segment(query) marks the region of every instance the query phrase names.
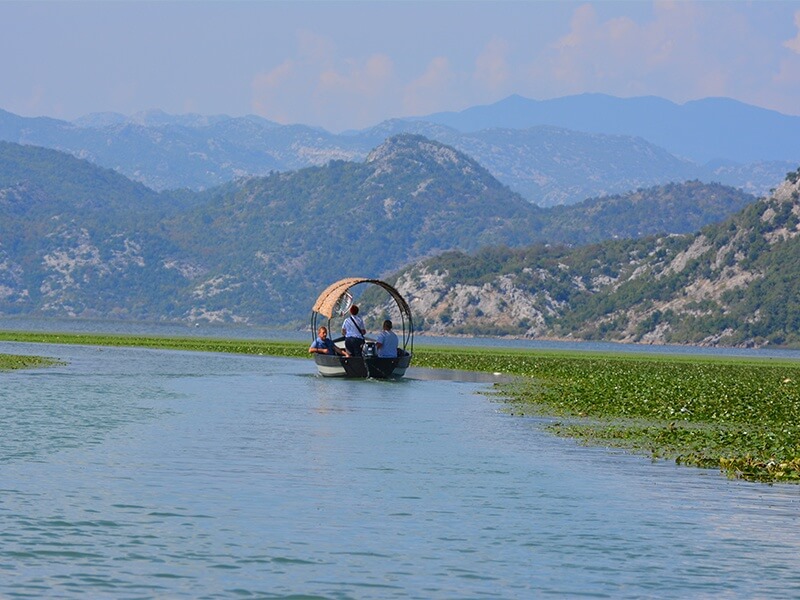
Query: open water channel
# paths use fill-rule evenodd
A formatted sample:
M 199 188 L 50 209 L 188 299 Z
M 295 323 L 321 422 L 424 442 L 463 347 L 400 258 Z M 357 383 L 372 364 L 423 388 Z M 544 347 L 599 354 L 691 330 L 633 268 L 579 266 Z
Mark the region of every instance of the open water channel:
M 458 598 L 608 597 L 613 598 L 800 598 L 800 487 L 760 485 L 727 480 L 716 471 L 680 467 L 602 448 L 586 448 L 543 432 L 540 419 L 512 417 L 488 394 L 489 384 L 413 377 L 397 382 L 328 380 L 317 377 L 311 360 L 135 349 L 0 343 L 0 353 L 48 355 L 67 362 L 54 368 L 0 373 L 0 598 Z

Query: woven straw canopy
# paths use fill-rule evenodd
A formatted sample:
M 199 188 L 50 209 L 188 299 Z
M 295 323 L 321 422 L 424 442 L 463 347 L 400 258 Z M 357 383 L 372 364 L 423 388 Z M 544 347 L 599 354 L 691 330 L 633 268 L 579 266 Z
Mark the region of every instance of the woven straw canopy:
M 397 304 L 402 314 L 410 317 L 410 309 L 406 301 L 394 287 L 380 280 L 375 279 L 357 278 L 346 278 L 333 283 L 320 294 L 315 303 L 312 310 L 330 319 L 333 317 L 333 309 L 348 290 L 354 286 L 363 283 L 367 283 L 380 286 L 390 294 Z

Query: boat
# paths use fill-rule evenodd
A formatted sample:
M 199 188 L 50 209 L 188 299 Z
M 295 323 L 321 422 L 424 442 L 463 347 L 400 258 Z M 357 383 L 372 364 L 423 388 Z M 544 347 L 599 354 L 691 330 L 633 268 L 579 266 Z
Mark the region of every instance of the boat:
M 344 278 L 330 285 L 320 294 L 312 308 L 311 325 L 312 341 L 316 339 L 318 328 L 325 325 L 336 347 L 345 349 L 344 337 L 333 338 L 332 331 L 341 331 L 341 324 L 353 303 L 353 296 L 351 289 L 363 283 L 380 287 L 392 298 L 396 306 L 402 331 L 398 331 L 397 322 L 393 319 L 393 329 L 398 336 L 398 357 L 378 357 L 374 339 L 366 336 L 362 356 L 345 356 L 314 353 L 313 357 L 319 374 L 324 377 L 391 379 L 402 378 L 410 365 L 413 354 L 413 321 L 409 305 L 399 292 L 391 285 L 378 279 L 358 278 Z

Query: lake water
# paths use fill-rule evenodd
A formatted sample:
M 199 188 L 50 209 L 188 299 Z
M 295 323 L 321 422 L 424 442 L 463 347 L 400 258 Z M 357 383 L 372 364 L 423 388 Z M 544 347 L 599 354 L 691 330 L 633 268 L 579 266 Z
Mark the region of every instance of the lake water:
M 134 349 L 0 343 L 0 353 L 46 354 L 68 362 L 55 368 L 0 373 L 0 598 L 417 598 L 421 599 L 581 597 L 638 598 L 749 598 L 800 597 L 800 487 L 759 485 L 727 480 L 716 471 L 680 467 L 602 448 L 586 448 L 544 432 L 538 419 L 509 416 L 486 392 L 488 384 L 414 377 L 398 382 L 329 380 L 317 377 L 311 360 Z

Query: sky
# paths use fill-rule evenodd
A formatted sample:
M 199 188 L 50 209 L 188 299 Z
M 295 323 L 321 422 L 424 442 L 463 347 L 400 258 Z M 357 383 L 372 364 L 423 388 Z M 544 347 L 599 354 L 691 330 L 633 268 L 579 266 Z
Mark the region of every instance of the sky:
M 705 97 L 726 97 L 791 115 L 800 115 L 800 1 L 606 1 L 444 0 L 420 2 L 408 0 L 344 2 L 336 0 L 251 1 L 18 1 L 0 0 L 0 108 L 25 117 L 44 116 L 70 120 L 92 113 L 115 112 L 127 115 L 156 108 L 168 113 L 242 116 L 252 113 L 283 124 L 302 123 L 335 132 L 368 127 L 394 117 L 418 116 L 496 102 L 513 94 L 540 100 L 591 92 L 623 97 L 658 96 L 680 104 Z

